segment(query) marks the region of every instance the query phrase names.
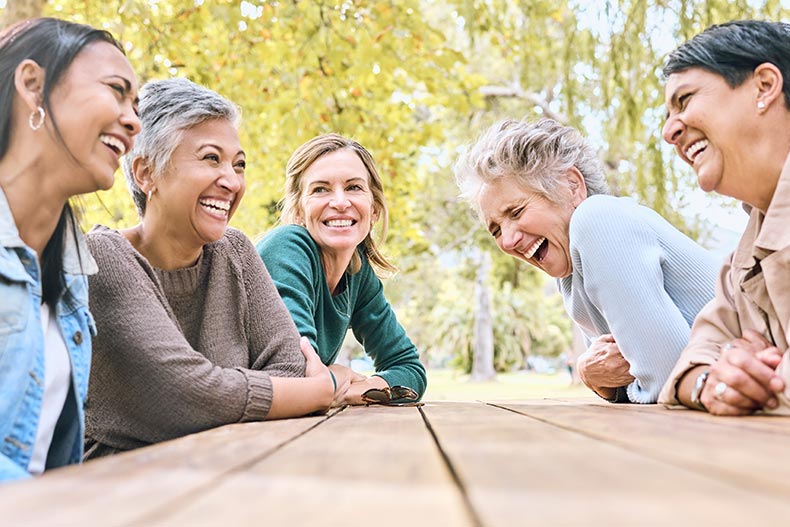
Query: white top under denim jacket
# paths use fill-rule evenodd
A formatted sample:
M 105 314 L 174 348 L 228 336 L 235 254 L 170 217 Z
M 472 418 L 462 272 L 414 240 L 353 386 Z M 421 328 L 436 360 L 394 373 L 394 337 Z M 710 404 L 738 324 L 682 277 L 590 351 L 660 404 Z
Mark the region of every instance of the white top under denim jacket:
M 0 187 L 0 481 L 25 477 L 35 442 L 44 389 L 44 337 L 41 320 L 41 304 L 42 288 L 39 264 L 35 252 L 22 242 L 4 193 Z M 87 391 L 90 366 L 91 337 L 95 332 L 95 326 L 88 309 L 87 275 L 95 273 L 97 268 L 80 233 L 68 227 L 66 237 L 63 265 L 66 290 L 56 304 L 56 317 L 67 347 L 71 364 L 71 385 L 47 455 L 46 469 L 79 462 L 82 456 L 84 428 L 83 406 Z

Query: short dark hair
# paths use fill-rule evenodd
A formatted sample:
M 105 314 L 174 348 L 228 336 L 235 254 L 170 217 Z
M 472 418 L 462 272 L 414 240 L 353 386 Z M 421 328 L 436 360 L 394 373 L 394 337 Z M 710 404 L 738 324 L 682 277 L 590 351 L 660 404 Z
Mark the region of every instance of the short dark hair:
M 773 64 L 781 71 L 783 78 L 783 91 L 786 107 L 790 110 L 790 23 L 752 20 L 739 20 L 717 25 L 712 25 L 670 53 L 663 68 L 663 76 L 667 78 L 674 73 L 697 67 L 721 76 L 732 89 L 740 86 L 754 71 L 757 66 L 767 62 Z
M 95 42 L 105 42 L 113 45 L 123 53 L 123 47 L 109 32 L 84 25 L 53 18 L 38 18 L 21 21 L 0 32 L 0 160 L 6 155 L 11 140 L 13 107 L 15 96 L 15 70 L 22 61 L 29 59 L 34 61 L 46 71 L 45 80 L 41 95 L 41 103 L 52 123 L 56 136 L 60 142 L 64 143 L 50 105 L 50 95 L 78 54 L 87 46 Z M 67 228 L 77 229 L 70 205 L 66 203 L 61 213 L 59 221 L 41 256 L 42 274 L 42 295 L 44 302 L 53 306 L 65 289 L 65 283 L 62 273 L 63 253 Z

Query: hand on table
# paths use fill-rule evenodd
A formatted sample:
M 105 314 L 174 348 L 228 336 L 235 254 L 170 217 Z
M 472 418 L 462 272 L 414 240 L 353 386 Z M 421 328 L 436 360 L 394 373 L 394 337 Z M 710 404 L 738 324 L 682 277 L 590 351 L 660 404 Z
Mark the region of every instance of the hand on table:
M 710 413 L 717 415 L 744 415 L 749 414 L 763 407 L 774 408 L 779 404 L 775 395 L 785 389 L 785 382 L 774 372 L 781 359 L 782 352 L 754 330 L 746 330 L 742 337 L 723 345 L 719 359 L 712 365 L 700 399 Z
M 367 404 L 362 395 L 370 389 L 379 389 L 390 388 L 385 380 L 378 376 L 374 376 L 368 377 L 354 372 L 349 369 L 339 365 L 332 365 L 331 367 L 334 373 L 336 367 L 345 369 L 355 376 L 348 385 L 346 385 L 344 390 L 340 390 L 340 383 L 338 378 L 338 389 L 335 396 L 334 406 L 346 405 L 362 405 Z
M 614 338 L 611 334 L 604 334 L 597 338 L 583 354 L 577 359 L 577 370 L 583 383 L 598 394 L 608 399 L 612 398 L 616 388 L 627 385 L 634 381 L 634 377 L 629 373 L 630 365 L 621 353 Z
M 338 364 L 333 364 L 329 366 L 329 370 L 334 374 L 337 385 L 335 390 L 335 394 L 332 406 L 341 406 L 345 404 L 363 404 L 361 403 L 353 403 L 346 401 L 346 394 L 353 383 L 359 383 L 368 380 L 366 376 L 356 372 L 345 366 Z

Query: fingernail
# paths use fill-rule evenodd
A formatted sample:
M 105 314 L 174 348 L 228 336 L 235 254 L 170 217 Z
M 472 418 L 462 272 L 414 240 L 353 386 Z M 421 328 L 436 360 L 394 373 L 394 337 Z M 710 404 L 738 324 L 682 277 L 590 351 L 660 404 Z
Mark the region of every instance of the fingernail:
M 766 406 L 771 409 L 775 409 L 778 405 L 778 401 L 774 398 L 770 398 L 766 403 Z

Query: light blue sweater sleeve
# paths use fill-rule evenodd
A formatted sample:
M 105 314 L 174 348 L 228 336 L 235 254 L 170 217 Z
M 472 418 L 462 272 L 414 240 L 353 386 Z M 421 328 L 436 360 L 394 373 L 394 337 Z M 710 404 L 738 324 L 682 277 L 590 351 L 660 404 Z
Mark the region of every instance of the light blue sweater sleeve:
M 573 289 L 580 289 L 575 296 L 574 311 L 587 313 L 586 331 L 590 337 L 608 332 L 613 335 L 622 354 L 631 366 L 630 373 L 636 379 L 626 388 L 630 402 L 655 403 L 661 388 L 687 342 L 693 320 L 699 310 L 712 298 L 718 263 L 714 257 L 651 210 L 636 204 L 632 199 L 607 196 L 594 196 L 584 201 L 571 218 L 570 237 L 573 267 Z

